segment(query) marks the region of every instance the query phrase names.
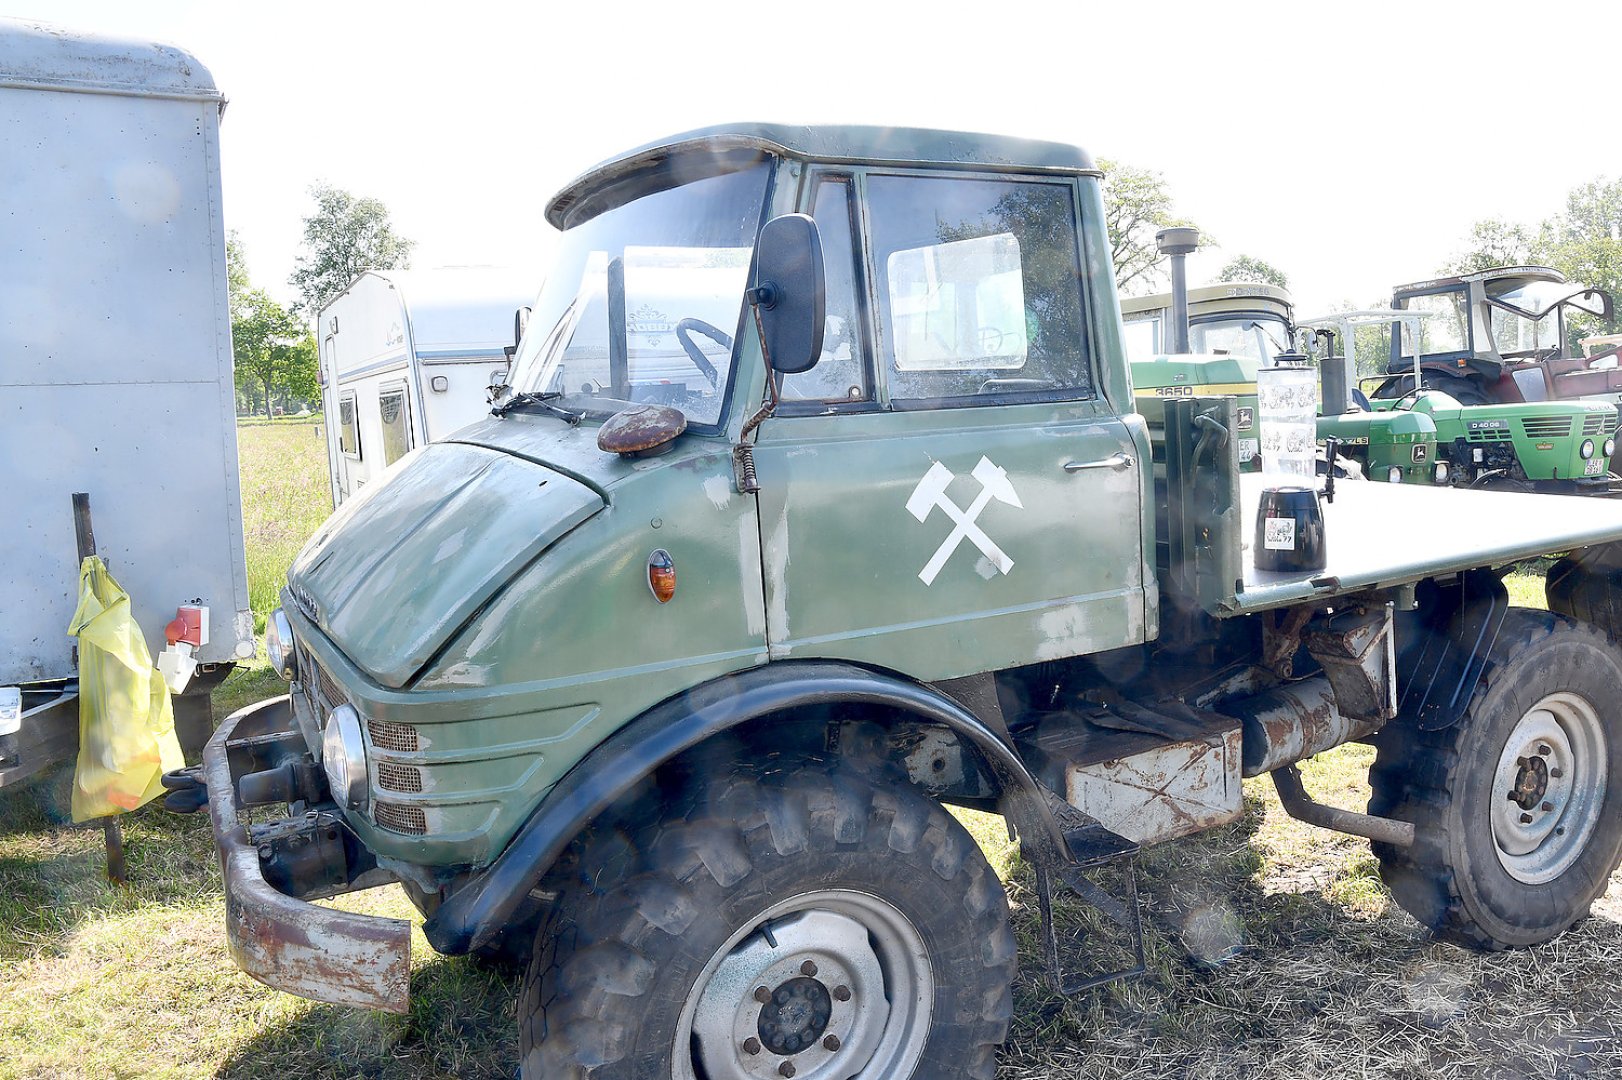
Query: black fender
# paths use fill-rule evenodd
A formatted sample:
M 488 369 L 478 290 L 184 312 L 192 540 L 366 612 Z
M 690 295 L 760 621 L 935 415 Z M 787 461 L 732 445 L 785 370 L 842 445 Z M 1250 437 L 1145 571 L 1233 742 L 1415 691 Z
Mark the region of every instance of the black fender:
M 999 789 L 999 809 L 1014 825 L 1026 854 L 1039 865 L 1061 865 L 1072 861 L 1065 838 L 1048 805 L 1047 794 L 1009 744 L 961 704 L 928 687 L 890 675 L 835 661 L 795 661 L 770 664 L 727 676 L 675 696 L 634 719 L 597 746 L 554 786 L 501 855 L 447 897 L 423 927 L 428 940 L 441 954 L 462 954 L 486 944 L 511 921 L 526 897 L 575 837 L 659 766 L 711 738 L 752 719 L 801 706 L 847 703 L 890 707 L 914 719 L 946 726 L 979 752 Z

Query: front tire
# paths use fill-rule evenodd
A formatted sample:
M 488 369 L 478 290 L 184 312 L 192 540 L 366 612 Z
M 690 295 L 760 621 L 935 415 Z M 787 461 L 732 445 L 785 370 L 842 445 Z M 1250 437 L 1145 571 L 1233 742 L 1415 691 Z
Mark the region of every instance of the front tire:
M 617 828 L 596 827 L 547 883 L 558 895 L 538 937 L 519 1006 L 522 1071 L 531 1080 L 756 1080 L 797 1075 L 803 1080 L 990 1079 L 1009 1023 L 1016 954 L 1003 888 L 974 842 L 950 814 L 901 780 L 881 787 L 836 765 L 808 764 L 769 777 L 740 773 L 650 808 Z
M 1549 612 L 1510 610 L 1463 718 L 1449 729 L 1425 733 L 1400 719 L 1380 734 L 1370 812 L 1414 823 L 1417 837 L 1409 850 L 1375 844 L 1382 876 L 1399 904 L 1443 939 L 1482 951 L 1532 945 L 1551 939 L 1588 914 L 1622 856 L 1622 726 L 1616 713 L 1622 706 L 1622 666 L 1613 645 L 1596 629 Z

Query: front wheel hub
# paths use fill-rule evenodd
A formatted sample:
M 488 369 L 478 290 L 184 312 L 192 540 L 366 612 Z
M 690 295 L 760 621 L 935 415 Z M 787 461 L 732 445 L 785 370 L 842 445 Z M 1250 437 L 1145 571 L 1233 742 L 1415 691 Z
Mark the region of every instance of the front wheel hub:
M 929 1030 L 935 988 L 925 946 L 912 922 L 884 900 L 847 890 L 827 890 L 778 905 L 736 936 L 706 967 L 684 1009 L 687 1034 L 678 1038 L 675 1080 L 780 1080 L 884 1080 L 913 1073 Z
M 759 1035 L 766 1049 L 773 1053 L 784 1056 L 796 1054 L 816 1043 L 827 1029 L 832 1011 L 833 1001 L 829 990 L 815 979 L 801 976 L 789 980 L 778 987 L 761 1009 L 758 1024 Z

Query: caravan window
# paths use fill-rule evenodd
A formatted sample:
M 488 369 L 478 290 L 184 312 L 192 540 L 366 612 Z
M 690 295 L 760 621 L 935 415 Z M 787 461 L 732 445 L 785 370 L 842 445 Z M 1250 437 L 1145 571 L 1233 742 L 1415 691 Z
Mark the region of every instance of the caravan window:
M 362 458 L 356 412 L 355 392 L 351 391 L 341 395 L 339 404 L 340 449 L 342 453 L 357 459 Z
M 406 387 L 402 384 L 381 389 L 379 396 L 379 408 L 382 431 L 382 449 L 385 466 L 390 465 L 404 455 L 410 448 L 410 434 L 408 410 L 406 406 Z

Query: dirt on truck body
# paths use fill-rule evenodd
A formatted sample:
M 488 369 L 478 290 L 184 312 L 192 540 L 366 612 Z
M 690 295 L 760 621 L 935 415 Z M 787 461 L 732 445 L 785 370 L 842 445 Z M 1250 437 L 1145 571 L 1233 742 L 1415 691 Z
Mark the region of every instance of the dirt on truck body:
M 309 899 L 397 879 L 422 910 L 436 950 L 513 957 L 529 966 L 517 1012 L 525 1077 L 989 1078 L 1008 1028 L 1017 951 L 1002 885 L 944 803 L 1001 812 L 1037 873 L 1045 963 L 1064 992 L 1142 969 L 1131 864 L 1137 849 L 1238 818 L 1243 777 L 1271 771 L 1292 814 L 1371 839 L 1396 899 L 1440 937 L 1483 949 L 1546 941 L 1583 916 L 1622 852 L 1622 666 L 1612 639 L 1622 507 L 1604 501 L 1348 482 L 1321 511 L 1324 565 L 1258 569 L 1265 477 L 1240 473 L 1234 397 L 1167 397 L 1155 456 L 1134 399 L 1094 160 L 1076 147 L 987 135 L 900 129 L 737 125 L 676 135 L 588 169 L 547 206 L 563 240 L 491 417 L 412 454 L 323 525 L 293 565 L 266 644 L 291 693 L 228 719 L 188 783 L 205 784 L 225 865 L 234 953 L 256 979 L 320 1000 L 406 1008 L 404 925 L 309 907 Z M 1293 764 L 1351 738 L 1378 745 L 1368 814 L 1331 811 L 1301 792 Z M 1114 963 L 1054 922 L 1057 892 L 1074 891 L 1128 947 Z M 1499 571 L 1556 551 L 1548 612 L 1510 609 Z M 1271 566 L 1287 536 L 1275 524 L 1264 532 Z

